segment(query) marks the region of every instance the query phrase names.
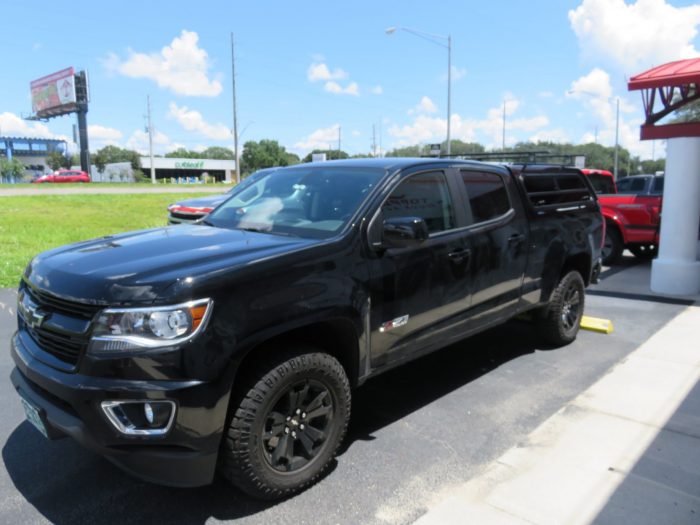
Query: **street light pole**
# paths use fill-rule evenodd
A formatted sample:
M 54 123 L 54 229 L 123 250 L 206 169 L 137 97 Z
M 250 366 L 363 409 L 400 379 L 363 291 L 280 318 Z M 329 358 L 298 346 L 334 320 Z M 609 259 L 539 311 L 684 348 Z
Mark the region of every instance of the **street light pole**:
M 451 35 L 446 36 L 442 35 L 434 34 L 404 27 L 390 27 L 385 30 L 386 35 L 392 35 L 398 30 L 402 30 L 427 40 L 435 44 L 447 49 L 448 53 L 447 92 L 447 128 L 446 145 L 447 155 L 451 155 L 451 46 Z M 446 41 L 447 45 L 437 42 L 436 39 Z
M 448 47 L 448 58 L 447 101 L 447 142 L 446 147 L 448 156 L 451 155 L 451 35 L 447 35 Z
M 619 97 L 616 97 L 616 127 L 615 140 L 614 163 L 614 180 L 617 181 L 618 179 L 618 172 L 619 150 L 619 104 L 620 100 Z

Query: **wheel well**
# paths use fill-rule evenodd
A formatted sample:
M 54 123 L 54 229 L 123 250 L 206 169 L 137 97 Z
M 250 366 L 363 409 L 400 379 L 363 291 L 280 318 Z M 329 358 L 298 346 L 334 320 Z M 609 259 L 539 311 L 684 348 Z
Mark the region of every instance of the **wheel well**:
M 618 234 L 620 236 L 620 240 L 624 243 L 624 238 L 622 234 L 622 231 L 618 224 L 614 221 L 610 219 L 606 219 L 605 222 L 606 232 L 611 230 L 615 230 Z
M 564 262 L 560 278 L 561 278 L 569 272 L 574 270 L 579 272 L 583 278 L 583 279 L 587 287 L 590 283 L 591 266 L 590 255 L 583 253 L 582 253 L 568 257 Z
M 357 331 L 350 320 L 340 318 L 310 324 L 279 334 L 252 347 L 245 355 L 237 367 L 236 376 L 245 375 L 246 371 L 254 367 L 268 352 L 277 350 L 281 345 L 304 344 L 320 349 L 336 358 L 344 368 L 351 385 L 357 385 L 359 353 Z

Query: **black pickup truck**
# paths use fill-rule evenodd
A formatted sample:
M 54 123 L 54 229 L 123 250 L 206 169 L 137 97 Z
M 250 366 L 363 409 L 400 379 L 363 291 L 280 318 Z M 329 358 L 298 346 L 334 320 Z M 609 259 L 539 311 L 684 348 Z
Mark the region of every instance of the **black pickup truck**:
M 218 470 L 241 489 L 260 498 L 278 498 L 302 489 L 323 475 L 343 438 L 350 417 L 351 390 L 377 374 L 528 311 L 546 341 L 560 346 L 575 339 L 584 307 L 584 287 L 598 275 L 603 234 L 602 218 L 593 189 L 579 170 L 548 166 L 505 166 L 457 160 L 386 158 L 299 165 L 249 177 L 234 190 L 226 202 L 197 224 L 132 232 L 74 244 L 42 253 L 30 261 L 21 281 L 18 298 L 18 328 L 10 344 L 15 366 L 11 377 L 29 419 L 47 438 L 70 436 L 131 473 L 154 482 L 178 486 L 208 485 Z

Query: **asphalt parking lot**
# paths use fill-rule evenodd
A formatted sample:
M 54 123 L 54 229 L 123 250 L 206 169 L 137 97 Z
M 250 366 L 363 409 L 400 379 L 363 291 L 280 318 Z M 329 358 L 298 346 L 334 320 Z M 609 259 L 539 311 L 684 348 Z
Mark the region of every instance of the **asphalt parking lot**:
M 255 502 L 219 481 L 209 487 L 185 490 L 160 487 L 136 480 L 68 439 L 48 443 L 24 418 L 23 411 L 8 378 L 12 365 L 7 346 L 14 327 L 14 291 L 0 289 L 0 415 L 5 423 L 0 428 L 4 469 L 0 469 L 0 523 L 200 523 L 220 521 L 242 523 L 410 523 L 419 518 L 441 493 L 476 476 L 489 462 L 520 442 L 562 406 L 582 392 L 686 307 L 689 301 L 659 298 L 632 291 L 624 279 L 640 266 L 628 261 L 627 265 L 606 272 L 602 283 L 589 289 L 586 314 L 612 319 L 616 329 L 610 336 L 583 331 L 573 344 L 559 349 L 543 348 L 527 323 L 519 320 L 469 339 L 372 380 L 354 393 L 352 423 L 342 452 L 329 475 L 303 494 L 276 504 Z

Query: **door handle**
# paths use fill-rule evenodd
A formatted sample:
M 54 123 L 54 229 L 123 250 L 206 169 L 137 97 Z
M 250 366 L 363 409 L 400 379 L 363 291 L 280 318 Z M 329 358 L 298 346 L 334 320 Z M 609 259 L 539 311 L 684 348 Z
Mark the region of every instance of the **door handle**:
M 452 252 L 448 253 L 448 257 L 456 264 L 460 264 L 462 263 L 470 258 L 471 252 L 469 249 L 459 249 L 461 250 L 456 250 Z
M 508 244 L 511 245 L 516 244 L 521 242 L 525 240 L 525 235 L 523 234 L 512 234 L 508 239 Z

